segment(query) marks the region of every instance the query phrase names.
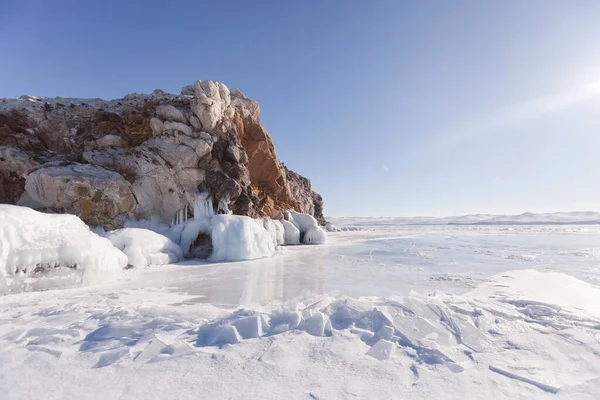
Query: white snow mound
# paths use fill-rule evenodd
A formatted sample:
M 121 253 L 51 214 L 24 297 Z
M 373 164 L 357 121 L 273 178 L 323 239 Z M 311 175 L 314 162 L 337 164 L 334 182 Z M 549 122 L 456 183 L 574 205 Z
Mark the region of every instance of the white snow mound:
M 286 211 L 287 217 L 291 223 L 299 229 L 303 244 L 322 244 L 326 242 L 327 238 L 327 234 L 318 224 L 317 220 L 312 215 L 300 213 L 292 210 Z
M 179 262 L 183 259 L 183 254 L 180 247 L 167 237 L 147 229 L 137 228 L 125 228 L 109 232 L 104 236 L 117 248 L 127 255 L 128 263 L 137 268 L 142 268 L 151 265 L 161 265 Z
M 188 220 L 183 224 L 183 228 L 180 235 L 180 239 L 179 243 L 184 255 L 188 256 L 191 249 L 191 246 L 200 234 L 210 234 L 212 229 L 212 223 L 210 217 L 200 217 L 200 218 Z
M 210 258 L 214 261 L 231 261 L 255 259 L 272 256 L 275 251 L 275 245 L 271 236 L 264 227 L 262 221 L 256 220 L 246 216 L 228 215 L 219 214 L 212 218 L 212 235 L 213 253 Z
M 300 232 L 296 226 L 292 222 L 285 220 L 280 221 L 284 230 L 284 245 L 296 245 L 300 244 Z
M 46 214 L 24 207 L 0 204 L 0 292 L 30 290 L 24 285 L 29 285 L 30 281 L 25 282 L 25 278 L 55 278 L 63 281 L 55 283 L 60 286 L 82 283 L 91 284 L 113 280 L 120 277 L 123 269 L 127 264 L 127 257 L 107 240 L 93 233 L 77 216 L 66 214 Z M 53 282 L 46 282 L 43 288 L 52 287 Z M 65 276 L 69 276 L 69 281 L 65 283 Z
M 307 230 L 304 235 L 303 239 L 303 243 L 308 244 L 324 244 L 327 240 L 327 234 L 322 228 L 318 226 L 314 226 Z

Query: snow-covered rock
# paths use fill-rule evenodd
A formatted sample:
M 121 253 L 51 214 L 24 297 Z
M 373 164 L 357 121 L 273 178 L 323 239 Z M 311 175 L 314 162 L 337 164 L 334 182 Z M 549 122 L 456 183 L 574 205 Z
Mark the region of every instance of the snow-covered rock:
M 192 245 L 196 240 L 200 234 L 210 235 L 212 231 L 212 222 L 211 217 L 200 217 L 202 218 L 197 218 L 186 221 L 181 234 L 179 243 L 182 250 L 184 256 L 188 256 L 192 249 Z M 209 250 L 212 251 L 212 248 Z M 207 254 L 207 256 L 211 253 Z
M 321 227 L 317 226 L 313 226 L 306 231 L 303 238 L 303 243 L 308 244 L 324 244 L 327 240 L 327 235 L 325 231 Z
M 281 221 L 279 220 L 273 220 L 273 223 L 275 227 L 276 233 L 277 245 L 284 245 L 285 243 L 285 230 Z
M 272 238 L 262 225 L 262 221 L 254 220 L 250 217 L 231 215 L 217 215 L 212 218 L 212 230 L 211 235 L 213 248 L 213 252 L 210 258 L 215 261 L 220 261 L 225 260 L 229 261 L 246 260 L 272 256 L 275 251 L 275 246 Z
M 327 236 L 326 232 L 319 226 L 317 220 L 312 215 L 300 213 L 293 210 L 286 211 L 286 218 L 296 226 L 300 232 L 300 237 L 303 244 L 322 244 L 326 242 Z
M 122 270 L 127 264 L 127 256 L 111 245 L 110 241 L 95 234 L 76 216 L 65 214 L 46 214 L 24 207 L 0 204 L 0 293 L 4 291 L 20 291 L 23 287 L 14 287 L 26 276 L 40 276 L 47 272 L 51 275 L 56 274 L 59 269 L 64 272 L 73 273 L 77 276 L 76 283 L 92 284 L 117 279 L 121 276 Z
M 278 238 L 279 233 L 278 229 L 275 223 L 276 222 L 270 219 L 266 218 L 263 221 L 264 227 L 271 237 L 275 246 L 278 246 L 280 243 L 279 236 Z
M 339 228 L 332 223 L 330 222 L 328 222 L 325 226 L 324 230 L 328 232 L 340 232 L 343 230 Z
M 296 226 L 292 222 L 285 220 L 280 221 L 284 229 L 284 245 L 296 245 L 300 244 L 300 232 Z
M 128 258 L 128 264 L 138 268 L 142 268 L 151 265 L 161 265 L 179 262 L 183 259 L 183 254 L 181 248 L 167 237 L 147 229 L 137 228 L 125 228 L 109 232 L 104 236 L 117 248 L 123 252 Z

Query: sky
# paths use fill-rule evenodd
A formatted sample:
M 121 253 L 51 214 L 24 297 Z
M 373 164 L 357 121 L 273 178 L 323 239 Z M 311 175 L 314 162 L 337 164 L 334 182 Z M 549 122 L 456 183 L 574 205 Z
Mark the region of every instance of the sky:
M 51 96 L 118 98 L 130 92 L 148 93 L 157 88 L 174 93 L 198 79 L 218 80 L 260 102 L 262 123 L 271 135 L 280 161 L 308 178 L 324 198 L 326 216 L 400 216 L 600 210 L 600 2 L 595 0 L 417 1 L 390 0 L 258 1 L 205 2 L 201 1 L 34 1 L 0 2 L 0 36 L 3 40 L 0 62 L 0 97 L 17 97 L 23 94 Z

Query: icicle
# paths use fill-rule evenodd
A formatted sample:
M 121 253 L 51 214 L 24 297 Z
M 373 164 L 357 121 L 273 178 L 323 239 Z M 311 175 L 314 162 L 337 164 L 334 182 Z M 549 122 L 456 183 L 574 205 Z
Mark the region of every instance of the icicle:
M 194 219 L 198 219 L 204 217 L 211 217 L 214 215 L 214 211 L 211 198 L 207 192 L 201 192 L 196 198 L 194 202 Z

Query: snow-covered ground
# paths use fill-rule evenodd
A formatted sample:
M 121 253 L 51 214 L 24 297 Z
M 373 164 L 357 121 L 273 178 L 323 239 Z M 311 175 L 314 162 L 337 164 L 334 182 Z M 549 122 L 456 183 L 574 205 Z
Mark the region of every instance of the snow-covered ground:
M 326 218 L 342 226 L 359 226 L 363 227 L 370 226 L 387 226 L 392 227 L 400 225 L 472 225 L 476 224 L 485 225 L 527 225 L 536 224 L 540 225 L 557 224 L 600 224 L 600 213 L 592 211 L 577 211 L 573 212 L 537 213 L 528 212 L 516 215 L 472 214 L 460 216 L 440 217 L 370 217 Z
M 127 270 L 122 281 L 93 286 L 0 296 L 0 398 L 165 399 L 231 398 L 356 399 L 410 398 L 421 399 L 596 399 L 600 388 L 600 287 L 600 227 L 595 225 L 561 226 L 412 226 L 353 223 L 366 231 L 330 233 L 326 245 L 279 247 L 274 257 L 233 263 L 191 262 Z

